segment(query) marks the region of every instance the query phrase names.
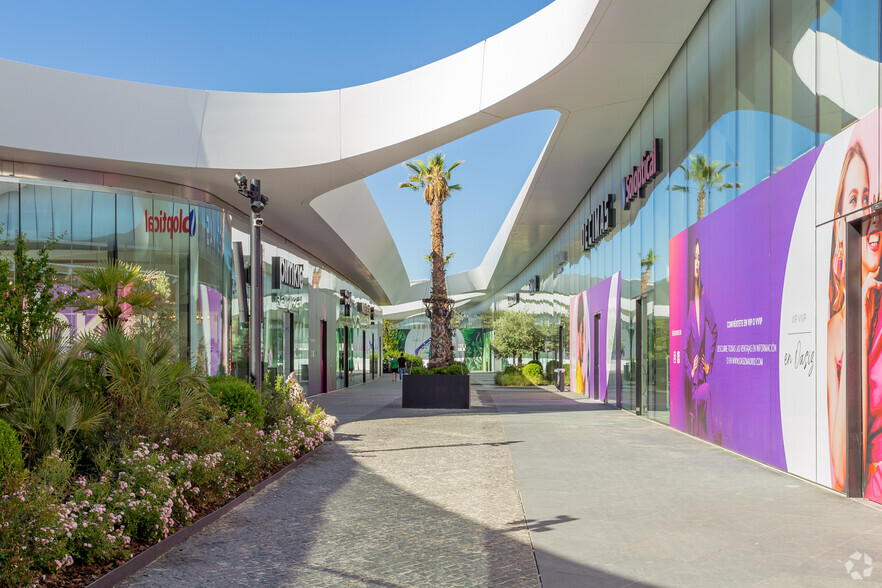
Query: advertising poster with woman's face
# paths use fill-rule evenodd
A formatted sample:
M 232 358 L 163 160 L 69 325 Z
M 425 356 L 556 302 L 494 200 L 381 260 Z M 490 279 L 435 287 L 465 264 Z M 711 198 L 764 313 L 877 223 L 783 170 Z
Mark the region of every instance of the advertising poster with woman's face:
M 570 305 L 570 390 L 579 394 L 585 394 L 587 371 L 587 292 L 583 292 L 571 298 Z
M 789 464 L 785 448 L 778 380 L 783 358 L 799 353 L 780 337 L 781 325 L 789 322 L 793 304 L 802 305 L 803 300 L 783 302 L 786 270 L 796 221 L 817 153 L 816 149 L 670 239 L 670 344 L 671 424 L 681 430 L 785 470 Z M 813 404 L 813 388 L 800 387 L 809 404 Z M 811 289 L 806 289 L 803 275 L 803 291 L 808 291 L 808 310 L 811 306 Z
M 882 335 L 879 323 L 880 293 L 880 228 L 882 224 L 878 215 L 865 216 L 879 200 L 879 111 L 863 119 L 824 145 L 823 163 L 819 160 L 817 176 L 817 212 L 819 223 L 817 234 L 818 298 L 817 321 L 819 336 L 819 380 L 817 393 L 818 433 L 818 480 L 840 491 L 845 488 L 847 455 L 847 431 L 850 419 L 860 420 L 864 496 L 882 503 L 882 485 L 879 468 L 882 457 Z M 849 415 L 846 410 L 846 341 L 859 342 L 860 351 L 861 411 L 860 415 Z M 850 275 L 845 242 L 848 223 L 856 219 L 860 232 L 860 268 L 857 275 Z M 849 333 L 846 327 L 846 290 L 860 288 L 860 308 L 854 309 L 860 313 L 860 333 Z
M 619 322 L 621 291 L 620 273 L 617 273 L 570 299 L 571 344 L 570 351 L 570 364 L 571 390 L 605 402 L 617 404 L 619 400 L 616 376 L 619 356 Z M 596 340 L 598 349 L 593 349 Z
M 846 431 L 851 424 L 861 430 L 860 457 L 865 497 L 882 503 L 882 280 L 882 217 L 872 215 L 872 205 L 879 202 L 879 114 L 877 110 L 671 239 L 671 422 L 674 427 L 839 490 L 844 489 L 847 460 Z M 860 352 L 860 413 L 846 415 L 845 342 L 858 343 Z M 860 332 L 846 331 L 846 292 L 860 292 Z M 860 233 L 859 260 L 847 260 L 846 235 L 849 221 Z M 815 289 L 807 286 L 815 275 Z

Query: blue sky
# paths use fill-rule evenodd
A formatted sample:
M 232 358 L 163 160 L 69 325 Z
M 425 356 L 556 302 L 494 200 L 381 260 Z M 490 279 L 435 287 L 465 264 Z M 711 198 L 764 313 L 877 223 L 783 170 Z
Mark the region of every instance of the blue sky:
M 460 51 L 513 25 L 549 4 L 551 0 L 452 0 L 439 5 L 419 5 L 401 0 L 328 2 L 258 1 L 247 3 L 225 1 L 75 2 L 32 0 L 4 4 L 0 52 L 2 58 L 81 73 L 162 85 L 218 90 L 266 92 L 299 92 L 327 90 L 367 83 L 408 71 Z M 478 266 L 546 141 L 557 119 L 557 112 L 541 112 L 518 117 L 438 149 L 451 161 L 465 160 L 454 178 L 464 186 L 445 209 L 445 249 L 456 253 L 448 268 L 453 273 Z M 417 193 L 395 190 L 406 177 L 405 168 L 398 166 L 367 179 L 412 279 L 428 277 L 428 208 Z

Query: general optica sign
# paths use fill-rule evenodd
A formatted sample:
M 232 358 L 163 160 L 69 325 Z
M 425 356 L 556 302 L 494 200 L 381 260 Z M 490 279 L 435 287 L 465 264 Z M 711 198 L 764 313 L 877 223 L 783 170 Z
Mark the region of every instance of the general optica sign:
M 621 190 L 623 209 L 629 209 L 632 201 L 645 196 L 644 187 L 652 181 L 658 174 L 660 170 L 661 139 L 656 138 L 653 142 L 652 149 L 645 152 L 639 165 L 632 167 L 632 173 L 623 178 Z
M 149 233 L 168 233 L 170 239 L 174 233 L 188 233 L 191 237 L 195 235 L 196 231 L 195 212 L 191 210 L 187 216 L 183 216 L 183 210 L 180 209 L 177 216 L 167 215 L 162 210 L 158 216 L 151 216 L 145 209 L 145 230 Z

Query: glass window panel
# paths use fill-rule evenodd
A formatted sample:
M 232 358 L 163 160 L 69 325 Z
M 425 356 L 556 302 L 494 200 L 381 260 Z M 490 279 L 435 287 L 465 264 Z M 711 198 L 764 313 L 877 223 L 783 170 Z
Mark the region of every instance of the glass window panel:
M 714 41 L 710 45 L 710 105 L 709 160 L 712 164 L 717 162 L 720 169 L 726 168 L 721 183 L 709 192 L 709 212 L 717 209 L 738 196 L 736 170 L 737 163 L 736 90 L 736 30 L 732 25 L 736 20 L 736 0 L 718 0 L 709 6 L 709 36 Z
M 770 142 L 771 138 L 770 119 L 771 102 L 770 41 L 770 13 L 769 0 L 737 0 L 736 26 L 737 114 L 736 120 L 737 134 L 737 162 L 736 177 L 743 193 L 770 175 Z
M 879 69 L 871 64 L 879 59 L 879 26 L 880 4 L 878 0 L 867 0 L 856 2 L 821 0 L 817 31 L 818 42 L 815 56 L 817 60 L 818 115 L 822 140 L 836 134 L 850 124 L 878 107 Z M 843 59 L 861 63 L 859 67 L 843 67 Z M 870 58 L 866 62 L 861 58 Z
M 816 145 L 816 97 L 810 89 L 815 87 L 815 69 L 809 66 L 797 73 L 793 61 L 797 43 L 807 35 L 813 35 L 812 29 L 817 18 L 816 0 L 776 0 L 772 4 L 771 26 L 772 39 L 772 172 L 780 171 Z
M 706 11 L 699 20 L 692 32 L 687 42 L 687 63 L 688 113 L 687 117 L 688 145 L 697 145 L 705 135 L 709 126 L 709 105 L 708 18 Z

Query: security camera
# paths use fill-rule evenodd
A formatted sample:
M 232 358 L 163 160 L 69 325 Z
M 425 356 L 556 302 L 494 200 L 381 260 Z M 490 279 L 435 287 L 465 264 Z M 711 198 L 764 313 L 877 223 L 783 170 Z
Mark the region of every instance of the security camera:
M 263 210 L 265 205 L 264 202 L 256 200 L 252 200 L 250 206 L 251 210 L 258 215 Z
M 261 227 L 264 223 L 264 219 L 260 217 L 258 217 L 254 219 L 253 225 L 257 227 Z
M 248 181 L 247 177 L 242 173 L 240 172 L 234 175 L 234 180 L 240 191 L 246 189 Z

